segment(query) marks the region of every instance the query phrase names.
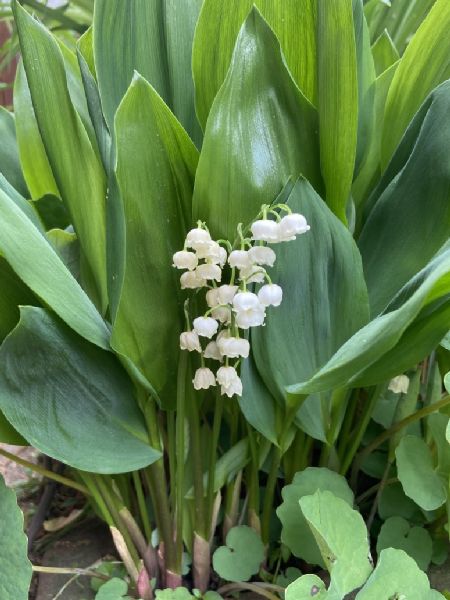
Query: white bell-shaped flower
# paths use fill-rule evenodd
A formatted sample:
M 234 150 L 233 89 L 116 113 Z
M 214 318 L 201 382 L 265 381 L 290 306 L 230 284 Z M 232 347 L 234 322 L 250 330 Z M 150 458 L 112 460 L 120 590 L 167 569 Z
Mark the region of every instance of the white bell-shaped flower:
M 203 367 L 197 369 L 193 380 L 194 389 L 198 390 L 203 389 L 207 389 L 212 386 L 216 386 L 216 380 L 213 372 L 209 368 Z
M 177 251 L 173 256 L 173 266 L 179 269 L 183 269 L 194 270 L 198 263 L 198 259 L 195 253 L 187 251 Z
M 222 247 L 219 247 L 219 259 L 218 264 L 222 267 L 226 264 L 228 256 L 226 249 Z
M 246 281 L 246 283 L 262 283 L 265 279 L 266 272 L 261 266 L 257 265 L 251 265 L 249 268 L 241 269 L 239 273 L 241 279 Z
M 272 242 L 277 240 L 278 234 L 278 224 L 274 221 L 267 219 L 262 220 L 258 220 L 252 223 L 251 227 L 252 235 L 252 239 L 256 241 L 261 241 Z
M 254 246 L 248 251 L 252 263 L 259 265 L 265 265 L 273 267 L 276 259 L 276 255 L 274 251 L 270 248 L 266 246 Z
M 207 291 L 206 296 L 206 300 L 208 307 L 213 308 L 217 306 L 221 303 L 219 299 L 219 288 L 212 288 Z
M 222 253 L 222 249 L 219 244 L 215 241 L 210 241 L 205 243 L 197 249 L 197 255 L 198 259 L 204 259 L 211 263 L 216 264 L 220 264 L 223 256 Z
M 180 334 L 180 347 L 182 350 L 193 351 L 201 352 L 201 348 L 200 341 L 198 335 L 196 331 L 187 331 Z
M 266 306 L 279 306 L 281 303 L 283 294 L 282 289 L 279 285 L 275 284 L 267 284 L 262 286 L 258 293 L 258 297 L 262 305 Z
M 211 359 L 216 360 L 222 362 L 223 358 L 220 352 L 218 345 L 216 341 L 212 341 L 207 344 L 207 345 L 204 351 L 203 356 L 208 359 Z
M 199 276 L 196 271 L 187 271 L 181 275 L 180 279 L 181 289 L 195 289 L 203 287 L 206 285 L 206 280 L 200 277 Z
M 220 323 L 225 324 L 229 324 L 231 321 L 231 308 L 230 308 L 226 306 L 218 306 L 211 311 L 211 316 L 215 319 L 217 319 Z
M 197 275 L 200 279 L 220 281 L 222 276 L 222 272 L 220 267 L 215 264 L 206 263 L 198 266 L 195 271 Z
M 222 395 L 226 395 L 230 398 L 234 395 L 242 396 L 242 384 L 241 380 L 238 375 L 235 368 L 230 366 L 223 366 L 218 369 L 216 376 L 217 381 L 221 387 L 221 391 Z
M 244 269 L 242 268 L 250 267 L 252 263 L 251 262 L 248 251 L 244 250 L 233 250 L 228 257 L 228 261 L 231 267 L 235 267 L 239 269 Z
M 200 228 L 194 228 L 188 232 L 185 243 L 186 247 L 192 248 L 195 250 L 197 250 L 204 247 L 204 245 L 211 241 L 211 237 L 208 231 L 204 229 Z
M 250 346 L 248 340 L 242 338 L 230 337 L 222 337 L 217 343 L 221 354 L 230 358 L 237 358 L 241 357 L 246 358 L 249 356 Z
M 238 290 L 238 286 L 225 284 L 220 286 L 217 290 L 218 294 L 218 304 L 231 304 Z
M 198 317 L 193 321 L 194 329 L 198 334 L 197 335 L 211 339 L 216 333 L 218 329 L 219 324 L 216 320 L 210 317 Z
M 298 213 L 292 213 L 284 216 L 279 223 L 279 227 L 280 235 L 286 238 L 307 232 L 310 228 L 304 216 Z
M 240 292 L 233 298 L 233 307 L 236 313 L 236 323 L 239 328 L 246 329 L 250 327 L 259 326 L 264 323 L 265 313 L 265 308 L 261 303 L 257 295 L 251 292 Z

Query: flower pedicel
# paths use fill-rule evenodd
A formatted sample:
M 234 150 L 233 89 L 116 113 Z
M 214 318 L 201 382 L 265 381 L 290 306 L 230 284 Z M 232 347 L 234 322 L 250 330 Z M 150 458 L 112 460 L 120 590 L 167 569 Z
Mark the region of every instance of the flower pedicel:
M 196 370 L 192 385 L 196 390 L 207 389 L 218 384 L 222 394 L 229 397 L 242 395 L 242 383 L 237 370 L 241 359 L 249 357 L 250 343 L 241 335 L 243 330 L 263 325 L 268 307 L 279 307 L 282 301 L 282 288 L 271 281 L 265 267 L 273 267 L 277 254 L 267 245 L 293 240 L 310 229 L 304 216 L 291 211 L 284 203 L 270 207 L 264 204 L 256 220 L 250 226 L 251 238 L 243 236 L 241 223 L 237 227 L 239 243 L 234 249 L 229 241 L 223 240 L 212 240 L 206 225 L 200 221 L 197 227 L 188 232 L 183 249 L 173 254 L 173 267 L 186 271 L 180 277 L 181 289 L 205 289 L 205 299 L 209 310 L 193 319 L 192 326 L 190 316 L 186 312 L 187 330 L 180 335 L 180 349 L 200 353 L 201 367 Z M 226 262 L 229 266 L 230 276 L 229 283 L 223 283 L 222 278 Z M 262 284 L 256 294 L 246 288 L 250 284 Z M 205 365 L 205 360 L 215 361 L 210 368 Z M 214 375 L 212 367 L 223 362 Z M 275 215 L 276 221 L 267 217 L 268 213 Z M 201 339 L 208 340 L 203 350 Z M 282 218 L 278 211 L 287 213 Z M 236 361 L 231 365 L 230 360 Z

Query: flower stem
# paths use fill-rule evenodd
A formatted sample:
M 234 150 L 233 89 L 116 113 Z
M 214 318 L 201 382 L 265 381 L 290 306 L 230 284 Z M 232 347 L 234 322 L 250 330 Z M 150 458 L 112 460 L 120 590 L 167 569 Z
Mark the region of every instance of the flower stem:
M 215 473 L 217 454 L 217 450 L 220 431 L 223 411 L 224 398 L 220 392 L 221 391 L 217 388 L 212 432 L 210 452 L 210 459 L 208 469 L 208 480 L 206 500 L 208 539 L 210 538 L 213 533 L 211 530 L 213 517 L 214 497 Z
M 263 506 L 261 526 L 262 539 L 265 544 L 269 544 L 270 520 L 273 513 L 273 504 L 278 476 L 278 473 L 281 461 L 282 453 L 282 449 L 278 447 L 274 446 L 272 450 L 272 461 L 266 486 Z
M 183 519 L 184 497 L 185 455 L 185 416 L 186 386 L 188 359 L 186 353 L 182 353 L 179 360 L 177 382 L 177 403 L 175 433 L 176 445 L 175 443 L 176 463 L 176 490 L 175 495 L 176 517 L 176 556 L 178 573 L 181 573 L 181 565 L 183 549 Z

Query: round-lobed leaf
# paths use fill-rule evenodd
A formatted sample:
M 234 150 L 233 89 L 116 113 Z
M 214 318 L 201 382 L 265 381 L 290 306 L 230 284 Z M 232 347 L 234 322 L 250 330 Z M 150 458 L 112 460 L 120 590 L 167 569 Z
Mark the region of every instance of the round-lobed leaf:
M 238 526 L 232 528 L 229 532 L 226 539 L 226 546 L 219 547 L 213 554 L 213 567 L 220 577 L 229 581 L 248 581 L 252 576 L 258 572 L 265 555 L 264 545 L 258 533 L 253 529 L 247 526 Z
M 302 576 L 287 587 L 285 593 L 285 600 L 311 600 L 312 597 L 315 600 L 325 600 L 329 597 L 324 582 L 317 576 L 313 574 L 308 574 Z
M 431 536 L 425 528 L 416 526 L 411 526 L 404 518 L 395 516 L 386 520 L 382 526 L 377 541 L 377 553 L 379 554 L 384 548 L 395 548 L 403 550 L 416 561 L 420 569 L 427 570 L 431 560 L 433 549 L 433 544 Z

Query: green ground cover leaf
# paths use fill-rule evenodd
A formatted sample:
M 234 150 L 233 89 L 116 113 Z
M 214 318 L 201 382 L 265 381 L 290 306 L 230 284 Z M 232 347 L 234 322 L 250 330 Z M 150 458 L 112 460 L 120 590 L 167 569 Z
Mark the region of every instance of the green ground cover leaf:
M 317 543 L 299 504 L 302 497 L 314 494 L 319 490 L 332 492 L 335 496 L 345 501 L 349 506 L 353 506 L 353 494 L 345 478 L 330 470 L 323 468 L 310 467 L 295 474 L 292 484 L 286 485 L 282 490 L 283 503 L 277 509 L 277 515 L 282 524 L 281 540 L 292 552 L 296 556 L 311 564 L 316 564 L 325 567 L 325 563 L 321 555 Z
M 238 526 L 232 528 L 229 532 L 226 538 L 226 546 L 219 547 L 213 554 L 213 567 L 220 577 L 229 581 L 248 581 L 254 574 L 258 572 L 261 564 L 265 556 L 264 544 L 256 531 L 248 526 Z
M 317 575 L 312 574 L 308 574 L 302 576 L 287 587 L 285 593 L 286 600 L 310 600 L 312 597 L 315 600 L 326 600 L 328 597 L 328 593 L 325 584 Z
M 193 206 L 194 222 L 198 219 L 206 221 L 213 237 L 235 240 L 237 226 L 240 221 L 245 225 L 255 218 L 263 203 L 271 203 L 283 188 L 289 177 L 297 178 L 302 172 L 319 191 L 322 186 L 319 165 L 317 126 L 317 112 L 297 87 L 286 67 L 277 38 L 257 9 L 253 8 L 240 31 L 227 76 L 214 101 L 208 121 L 196 176 Z
M 179 335 L 184 326 L 179 279 L 180 272 L 171 266 L 173 253 L 182 248 L 191 217 L 191 200 L 198 153 L 188 136 L 162 99 L 144 78 L 136 75 L 116 115 L 117 168 L 116 174 L 124 209 L 126 235 L 124 279 L 112 333 L 112 345 L 117 352 L 128 357 L 147 378 L 167 406 L 175 401 L 176 379 L 179 349 Z
M 52 314 L 44 309 L 35 307 L 22 307 L 20 322 L 4 341 L 0 349 L 0 408 L 14 427 L 36 448 L 54 458 L 82 470 L 101 473 L 120 473 L 144 467 L 158 459 L 160 454 L 149 446 L 143 417 L 137 406 L 131 382 L 113 354 L 96 347 L 77 335 Z
M 361 591 L 356 595 L 356 600 L 390 600 L 395 597 L 400 598 L 404 597 L 408 600 L 444 600 L 444 596 L 431 589 L 427 576 L 418 567 L 415 561 L 410 557 L 404 551 L 390 548 L 382 551 L 376 568 Z
M 27 556 L 27 540 L 23 530 L 24 525 L 22 513 L 17 504 L 16 494 L 11 490 L 7 488 L 1 475 L 0 477 L 0 510 L 2 517 L 0 521 L 0 597 L 4 600 L 28 600 L 28 593 L 32 575 L 32 568 Z
M 95 600 L 127 600 L 131 597 L 126 596 L 128 589 L 128 584 L 124 580 L 116 578 L 115 577 L 101 586 L 95 597 Z
M 402 438 L 396 452 L 398 477 L 403 487 L 405 494 L 413 500 L 424 510 L 433 510 L 443 505 L 447 498 L 447 492 L 445 482 L 435 470 L 431 453 L 426 443 L 419 437 L 409 435 Z
M 394 516 L 386 520 L 383 524 L 378 536 L 376 549 L 378 554 L 386 548 L 396 548 L 404 551 L 415 560 L 421 570 L 427 571 L 431 560 L 433 549 L 433 544 L 431 536 L 425 528 L 411 525 L 407 520 L 401 517 Z
M 331 580 L 328 593 L 330 597 L 343 598 L 353 590 L 362 586 L 372 571 L 367 531 L 363 519 L 359 513 L 351 508 L 346 501 L 336 496 L 331 491 L 318 491 L 314 494 L 302 497 L 299 502 L 302 512 L 309 525 L 319 547 L 324 563 L 331 576 Z

